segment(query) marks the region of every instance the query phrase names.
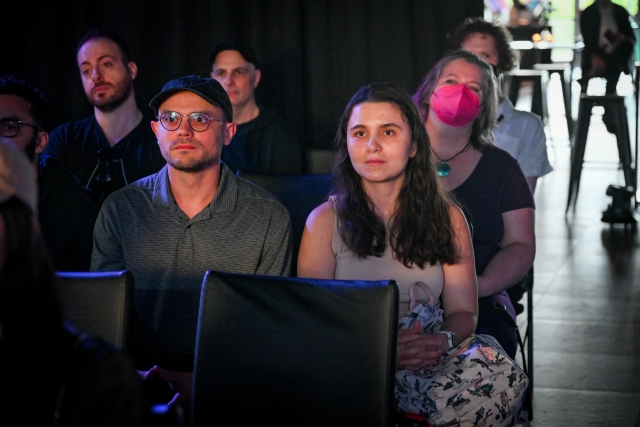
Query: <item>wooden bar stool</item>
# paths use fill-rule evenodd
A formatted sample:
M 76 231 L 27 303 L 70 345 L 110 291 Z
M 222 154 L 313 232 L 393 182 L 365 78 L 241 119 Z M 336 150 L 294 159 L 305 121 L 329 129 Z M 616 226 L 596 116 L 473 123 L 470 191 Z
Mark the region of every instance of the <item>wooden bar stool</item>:
M 533 82 L 533 88 L 531 108 L 531 112 L 537 114 L 545 123 L 548 118 L 546 100 L 546 86 L 548 79 L 548 73 L 546 70 L 524 69 L 518 69 L 505 74 L 508 84 L 508 97 L 515 107 L 517 101 L 518 95 L 522 82 L 529 81 Z
M 626 108 L 624 104 L 625 97 L 612 94 L 601 96 L 592 96 L 582 95 L 580 99 L 575 138 L 571 148 L 571 160 L 568 199 L 565 214 L 571 206 L 575 207 L 584 159 L 586 144 L 592 109 L 595 106 L 602 106 L 606 108 L 610 108 L 615 119 L 616 135 L 619 157 L 622 166 L 626 186 L 634 186 L 634 174 L 631 162 L 631 150 Z
M 571 62 L 557 62 L 545 64 L 541 63 L 534 64 L 533 68 L 537 70 L 547 70 L 549 77 L 554 73 L 558 74 L 560 78 L 563 95 L 565 113 L 569 137 L 571 139 L 574 135 L 574 129 L 571 104 L 572 98 L 572 71 Z

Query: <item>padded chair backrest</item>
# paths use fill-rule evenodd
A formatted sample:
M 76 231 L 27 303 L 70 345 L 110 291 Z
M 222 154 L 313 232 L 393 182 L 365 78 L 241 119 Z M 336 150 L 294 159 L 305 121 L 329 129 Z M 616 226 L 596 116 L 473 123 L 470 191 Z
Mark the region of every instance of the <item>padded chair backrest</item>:
M 281 174 L 251 173 L 238 171 L 237 176 L 250 181 L 268 191 L 281 201 L 291 214 L 293 246 L 292 269 L 292 276 L 296 276 L 297 266 L 297 257 L 301 239 L 307 217 L 313 209 L 327 200 L 332 186 L 331 174 Z
M 133 309 L 133 277 L 131 272 L 125 270 L 121 271 L 95 272 L 57 272 L 58 293 L 66 316 L 70 323 L 79 329 L 110 342 L 120 348 L 127 348 L 128 330 Z
M 327 174 L 331 173 L 337 150 L 329 148 L 324 149 L 318 148 L 309 148 L 305 150 L 306 152 L 306 172 L 312 174 Z
M 213 425 L 215 421 L 234 419 L 240 424 L 282 425 L 327 426 L 393 426 L 395 410 L 394 383 L 398 311 L 398 290 L 395 281 L 368 282 L 306 279 L 300 278 L 246 275 L 208 271 L 203 282 L 197 333 L 192 402 L 192 426 Z

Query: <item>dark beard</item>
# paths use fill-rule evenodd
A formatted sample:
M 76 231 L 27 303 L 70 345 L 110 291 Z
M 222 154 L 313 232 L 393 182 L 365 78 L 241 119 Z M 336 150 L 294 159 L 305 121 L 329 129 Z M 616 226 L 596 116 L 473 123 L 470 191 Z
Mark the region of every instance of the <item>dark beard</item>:
M 197 173 L 207 169 L 211 167 L 216 162 L 210 161 L 206 162 L 203 162 L 188 166 L 184 166 L 176 167 L 176 166 L 172 164 L 171 166 L 175 169 L 186 173 Z
M 179 138 L 171 144 L 169 149 L 161 153 L 169 165 L 175 169 L 187 173 L 197 173 L 207 169 L 220 162 L 220 158 L 218 155 L 217 159 L 210 158 L 201 160 L 187 165 L 172 160 L 169 153 L 171 148 L 184 143 L 194 144 L 201 147 L 199 143 L 189 138 Z
M 90 98 L 91 104 L 100 111 L 104 113 L 108 113 L 113 111 L 123 105 L 126 100 L 133 89 L 133 85 L 130 83 L 125 87 L 124 91 L 110 102 L 102 105 L 96 105 Z

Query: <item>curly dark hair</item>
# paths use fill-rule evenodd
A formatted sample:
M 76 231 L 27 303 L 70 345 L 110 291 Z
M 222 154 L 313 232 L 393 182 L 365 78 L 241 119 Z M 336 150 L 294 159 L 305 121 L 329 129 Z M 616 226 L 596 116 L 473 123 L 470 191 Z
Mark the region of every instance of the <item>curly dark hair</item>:
M 334 143 L 337 149 L 333 171 L 334 188 L 333 192 L 339 232 L 347 247 L 361 258 L 382 256 L 388 243 L 392 249 L 394 258 L 400 261 L 408 268 L 415 264 L 422 269 L 428 264 L 457 262 L 458 256 L 453 241 L 453 233 L 449 211 L 453 202 L 437 174 L 434 166 L 430 143 L 424 124 L 408 93 L 396 85 L 388 83 L 378 83 L 362 87 L 356 92 L 347 105 L 340 120 Z M 355 170 L 350 159 L 347 146 L 347 127 L 353 108 L 364 103 L 389 103 L 395 105 L 401 112 L 404 120 L 411 131 L 412 139 L 417 148 L 417 154 L 408 160 L 404 183 L 398 196 L 399 206 L 389 223 L 389 236 L 387 236 L 383 220 L 375 213 L 373 202 L 365 192 L 360 175 Z
M 30 105 L 28 113 L 33 120 L 34 124 L 43 129 L 45 128 L 45 112 L 46 108 L 44 99 L 45 95 L 43 91 L 25 78 L 17 74 L 8 74 L 0 76 L 0 94 L 5 95 L 15 95 L 20 97 L 27 101 Z
M 480 17 L 470 17 L 465 20 L 448 38 L 449 51 L 460 49 L 465 40 L 470 36 L 477 33 L 489 35 L 495 40 L 495 46 L 498 53 L 498 62 L 497 67 L 500 73 L 508 72 L 514 69 L 517 63 L 518 57 L 516 51 L 511 48 L 510 44 L 513 39 L 511 34 L 506 27 L 498 21 L 489 22 Z
M 480 113 L 474 122 L 471 135 L 472 146 L 483 153 L 495 145 L 492 131 L 495 126 L 498 103 L 497 80 L 489 63 L 479 56 L 469 51 L 459 49 L 449 53 L 439 60 L 427 74 L 412 98 L 422 118 L 426 122 L 429 111 L 428 103 L 439 79 L 446 66 L 457 60 L 463 60 L 477 67 L 483 75 L 482 90 L 483 94 Z

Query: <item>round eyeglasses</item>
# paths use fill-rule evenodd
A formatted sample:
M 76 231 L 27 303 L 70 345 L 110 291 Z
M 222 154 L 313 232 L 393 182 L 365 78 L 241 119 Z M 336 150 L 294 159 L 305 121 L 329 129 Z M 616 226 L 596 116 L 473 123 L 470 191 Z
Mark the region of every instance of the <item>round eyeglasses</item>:
M 14 137 L 18 135 L 20 129 L 20 125 L 25 125 L 36 129 L 39 131 L 45 131 L 39 127 L 25 122 L 20 120 L 8 119 L 2 119 L 0 122 L 0 135 L 6 138 L 10 138 Z
M 164 128 L 169 131 L 174 131 L 178 129 L 182 122 L 182 117 L 188 117 L 188 123 L 192 130 L 196 132 L 204 132 L 209 128 L 211 121 L 225 122 L 226 121 L 214 118 L 205 113 L 197 112 L 182 115 L 177 112 L 167 111 L 159 115 L 158 119 Z

